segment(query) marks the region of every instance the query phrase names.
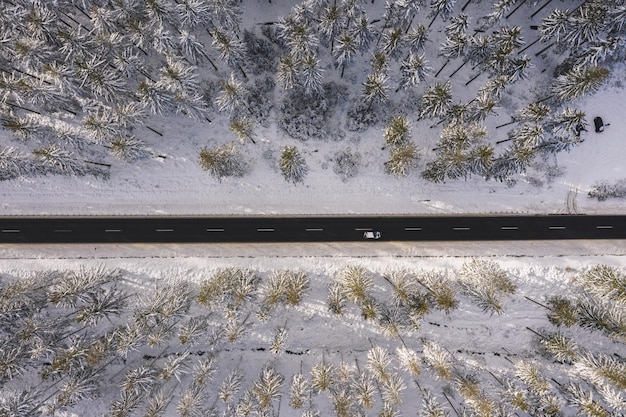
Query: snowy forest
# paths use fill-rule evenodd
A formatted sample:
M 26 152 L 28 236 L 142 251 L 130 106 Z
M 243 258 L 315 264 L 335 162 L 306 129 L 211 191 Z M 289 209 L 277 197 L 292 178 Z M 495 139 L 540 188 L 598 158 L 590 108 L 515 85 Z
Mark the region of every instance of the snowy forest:
M 623 0 L 545 1 L 517 0 L 392 0 L 311 0 L 296 2 L 249 0 L 0 0 L 0 89 L 1 93 L 0 180 L 49 174 L 88 175 L 106 180 L 120 165 L 144 159 L 163 160 L 162 143 L 185 139 L 167 137 L 154 125 L 163 116 L 179 115 L 211 132 L 221 125 L 220 138 L 197 145 L 195 162 L 217 179 L 246 175 L 261 130 L 273 126 L 289 139 L 275 142 L 277 156 L 270 158 L 286 182 L 302 183 L 311 169 L 303 150 L 312 141 L 340 141 L 363 132 L 381 147 L 377 158 L 390 176 L 405 176 L 414 171 L 428 181 L 440 182 L 474 176 L 509 182 L 537 159 L 570 149 L 585 140 L 589 119 L 575 101 L 602 88 L 613 67 L 625 59 L 626 7 Z M 361 163 L 360 143 L 352 143 L 332 160 L 333 170 L 344 180 L 356 174 Z
M 626 277 L 622 269 L 600 263 L 579 268 L 547 266 L 504 267 L 492 259 L 467 258 L 444 270 L 438 262 L 412 260 L 407 268 L 398 261 L 381 270 L 371 270 L 362 262 L 339 263 L 331 270 L 287 268 L 276 258 L 274 269 L 260 270 L 234 265 L 207 265 L 165 267 L 151 272 L 136 265 L 128 269 L 95 264 L 69 269 L 14 270 L 0 273 L 0 417 L 65 416 L 340 416 L 418 416 L 422 417 L 469 416 L 623 416 L 626 411 L 626 317 Z

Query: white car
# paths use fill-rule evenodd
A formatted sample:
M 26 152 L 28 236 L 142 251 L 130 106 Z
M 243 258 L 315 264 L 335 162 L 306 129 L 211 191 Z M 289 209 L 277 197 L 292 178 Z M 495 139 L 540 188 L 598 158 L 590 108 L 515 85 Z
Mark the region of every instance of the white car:
M 378 231 L 365 231 L 363 237 L 366 239 L 372 239 L 377 240 L 381 238 L 381 233 Z

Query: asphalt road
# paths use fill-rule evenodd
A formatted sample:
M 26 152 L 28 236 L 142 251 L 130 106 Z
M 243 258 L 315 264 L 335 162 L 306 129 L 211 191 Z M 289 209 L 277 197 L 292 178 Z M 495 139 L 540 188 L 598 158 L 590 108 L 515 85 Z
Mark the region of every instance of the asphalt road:
M 544 216 L 484 216 L 358 217 L 45 217 L 38 218 L 18 217 L 0 217 L 0 243 L 95 243 L 150 242 L 154 243 L 235 242 L 288 242 L 361 241 L 365 231 L 381 231 L 382 241 L 455 241 L 488 240 L 626 239 L 626 216 L 554 215 Z

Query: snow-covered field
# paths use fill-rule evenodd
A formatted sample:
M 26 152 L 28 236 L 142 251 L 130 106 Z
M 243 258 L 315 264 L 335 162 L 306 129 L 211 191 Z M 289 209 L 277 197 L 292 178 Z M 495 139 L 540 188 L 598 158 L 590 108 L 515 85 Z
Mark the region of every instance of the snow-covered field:
M 3 382 L 0 397 L 5 404 L 20 390 L 40 394 L 26 408 L 49 396 L 44 405 L 62 404 L 65 390 L 71 391 L 71 377 L 81 365 L 87 370 L 100 369 L 97 380 L 90 383 L 81 394 L 55 412 L 57 416 L 108 416 L 115 402 L 126 398 L 121 387 L 131 371 L 147 371 L 147 380 L 126 386 L 126 393 L 139 392 L 139 400 L 130 415 L 146 415 L 146 407 L 162 393 L 167 404 L 162 415 L 248 415 L 301 416 L 306 409 L 327 416 L 336 415 L 338 399 L 345 394 L 346 416 L 380 415 L 384 403 L 393 404 L 394 415 L 409 416 L 427 412 L 422 402 L 429 391 L 449 416 L 472 411 L 470 415 L 541 415 L 540 411 L 518 407 L 538 407 L 539 398 L 555 395 L 563 416 L 572 416 L 583 409 L 573 405 L 568 383 L 580 384 L 584 393 L 609 411 L 608 401 L 600 393 L 619 393 L 624 381 L 599 378 L 594 384 L 580 365 L 585 352 L 619 363 L 626 354 L 623 337 L 608 337 L 600 330 L 585 330 L 578 325 L 557 328 L 547 320 L 548 310 L 529 300 L 545 304 L 551 295 L 581 300 L 584 281 L 580 276 L 592 266 L 603 264 L 622 272 L 626 269 L 626 246 L 623 241 L 575 241 L 567 242 L 476 243 L 471 242 L 424 244 L 418 243 L 369 245 L 341 244 L 261 245 L 124 245 L 73 246 L 69 245 L 3 246 L 0 253 L 1 300 L 9 299 L 8 284 L 17 279 L 25 279 L 38 271 L 76 271 L 95 268 L 122 271 L 114 287 L 131 295 L 124 313 L 99 320 L 98 328 L 68 323 L 63 332 L 73 334 L 56 342 L 39 360 L 23 362 L 21 373 Z M 190 282 L 192 298 L 198 293 L 198 285 L 212 277 L 220 268 L 252 269 L 262 281 L 234 316 L 245 323 L 242 333 L 229 342 L 224 334 L 211 342 L 211 338 L 230 323 L 222 301 L 209 310 L 194 301 L 184 315 L 169 322 L 172 327 L 162 343 L 151 346 L 142 338 L 128 353 L 109 353 L 87 366 L 79 354 L 67 372 L 39 382 L 40 375 L 71 345 L 80 346 L 80 334 L 93 343 L 98 335 L 133 324 L 134 313 L 153 300 L 151 293 L 169 283 Z M 419 329 L 403 324 L 395 337 L 382 329 L 381 317 L 365 320 L 356 303 L 348 302 L 340 315 L 328 311 L 328 284 L 347 266 L 362 266 L 373 281 L 368 291 L 380 308 L 393 305 L 393 286 L 382 277 L 392 271 L 407 270 L 424 280 L 423 272 L 439 272 L 442 282 L 452 283 L 459 305 L 447 314 L 429 301 L 429 310 L 419 321 Z M 502 314 L 485 313 L 457 286 L 463 265 L 475 260 L 494 263 L 504 270 L 516 289 L 514 294 L 502 298 Z M 303 271 L 311 281 L 301 300 L 295 307 L 278 304 L 264 321 L 258 316 L 267 294 L 262 285 L 278 270 Z M 293 376 L 301 373 L 309 384 L 315 384 L 314 367 L 331 366 L 331 381 L 325 391 L 305 389 L 303 409 L 294 408 L 290 386 Z M 558 333 L 576 342 L 576 355 L 562 363 L 545 351 L 534 331 L 546 337 Z M 270 366 L 283 380 L 271 405 L 261 409 L 254 385 L 266 367 Z M 451 355 L 450 377 L 437 376 L 424 349 L 432 341 Z M 215 372 L 200 386 L 200 396 L 185 413 L 182 398 L 191 395 L 200 364 L 215 355 Z M 182 344 L 178 338 L 190 317 L 207 317 L 208 323 L 193 344 Z M 534 364 L 540 381 L 548 382 L 545 390 L 537 392 L 530 381 L 515 375 L 521 363 Z M 240 376 L 240 385 L 225 402 L 219 396 L 224 382 L 232 371 Z M 370 355 L 378 347 L 385 349 L 390 362 L 378 378 Z M 371 409 L 359 405 L 358 382 L 362 377 L 371 384 Z M 39 320 L 71 316 L 72 307 L 58 308 L 49 307 L 40 311 Z M 415 353 L 419 375 L 412 374 L 400 360 L 402 347 Z M 164 377 L 167 361 L 189 352 L 173 377 Z M 271 351 L 273 334 L 278 327 L 287 330 L 286 339 L 275 354 Z M 402 388 L 396 405 L 385 378 L 399 383 Z M 623 389 L 620 403 L 613 403 L 613 415 L 624 415 Z M 250 415 L 242 411 L 249 393 L 253 410 Z M 471 398 L 489 407 L 478 414 Z M 520 401 L 516 407 L 506 394 L 518 393 Z M 54 290 L 59 281 L 48 279 L 46 292 Z M 462 390 L 463 377 L 478 391 Z M 408 291 L 426 292 L 414 282 Z M 494 410 L 503 406 L 503 414 Z M 163 297 L 158 303 L 168 305 Z

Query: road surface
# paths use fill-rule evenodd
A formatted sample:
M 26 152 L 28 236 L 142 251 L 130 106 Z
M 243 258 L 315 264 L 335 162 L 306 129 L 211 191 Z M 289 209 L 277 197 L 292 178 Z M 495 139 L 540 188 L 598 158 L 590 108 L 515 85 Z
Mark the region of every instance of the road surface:
M 382 241 L 451 241 L 496 240 L 605 239 L 626 239 L 626 216 L 555 215 L 539 216 L 430 216 L 410 217 L 406 216 L 318 217 L 40 217 L 0 217 L 0 243 L 133 243 L 151 242 L 155 243 L 236 242 L 297 242 L 352 241 L 364 240 L 363 235 L 365 231 L 381 231 Z

